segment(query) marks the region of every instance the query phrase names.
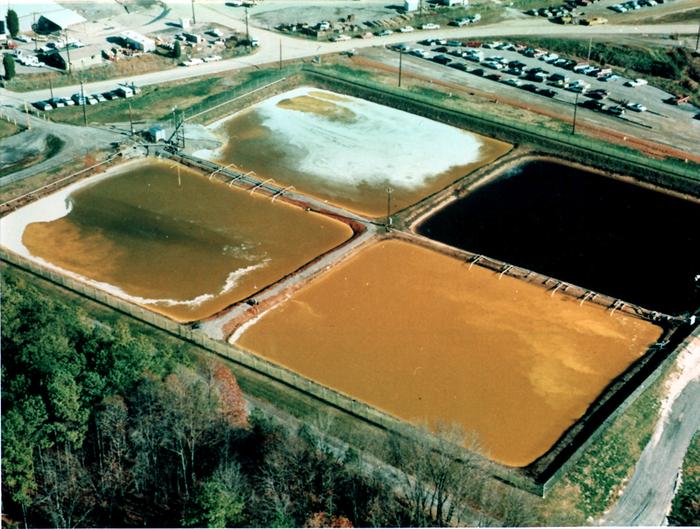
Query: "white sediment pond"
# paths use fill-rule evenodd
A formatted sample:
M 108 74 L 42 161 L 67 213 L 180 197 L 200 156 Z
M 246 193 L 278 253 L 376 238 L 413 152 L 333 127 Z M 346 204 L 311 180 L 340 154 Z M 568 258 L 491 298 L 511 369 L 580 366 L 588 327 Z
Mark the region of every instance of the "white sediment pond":
M 466 174 L 474 168 L 506 152 L 510 146 L 485 137 L 419 116 L 357 98 L 338 94 L 312 87 L 301 87 L 272 97 L 211 125 L 227 144 L 215 151 L 199 151 L 199 155 L 238 165 L 243 170 L 255 170 L 259 176 L 270 177 L 283 184 L 296 186 L 303 191 L 367 211 L 377 212 L 376 198 L 384 196 L 387 185 L 397 191 L 395 198 L 404 206 Z

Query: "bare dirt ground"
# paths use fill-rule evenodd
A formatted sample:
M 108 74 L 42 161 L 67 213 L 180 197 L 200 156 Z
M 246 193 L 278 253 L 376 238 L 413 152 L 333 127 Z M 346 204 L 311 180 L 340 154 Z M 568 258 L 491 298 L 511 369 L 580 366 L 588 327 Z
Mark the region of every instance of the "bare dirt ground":
M 49 158 L 38 160 L 36 164 L 27 167 L 6 177 L 0 178 L 0 184 L 5 191 L 10 182 L 24 179 L 66 164 L 75 159 L 89 155 L 91 151 L 105 148 L 112 142 L 121 141 L 124 137 L 104 129 L 89 127 L 79 127 L 48 122 L 22 113 L 13 108 L 2 108 L 0 111 L 5 115 L 15 119 L 24 124 L 28 123 L 30 128 L 3 141 L 0 153 L 0 161 L 4 159 L 9 163 L 39 154 L 46 146 L 47 140 L 50 135 L 60 138 L 63 143 L 59 151 Z

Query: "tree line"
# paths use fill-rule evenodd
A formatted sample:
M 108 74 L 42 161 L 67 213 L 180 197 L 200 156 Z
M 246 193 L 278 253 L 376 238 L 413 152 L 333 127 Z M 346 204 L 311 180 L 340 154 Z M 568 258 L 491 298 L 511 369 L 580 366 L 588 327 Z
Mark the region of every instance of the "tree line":
M 192 355 L 185 347 L 162 344 L 120 323 L 107 325 L 91 318 L 87 313 L 37 288 L 15 273 L 3 275 L 2 332 L 2 484 L 6 524 L 25 527 L 132 526 L 263 527 L 444 526 L 454 523 L 496 523 L 497 519 L 478 513 L 472 507 L 488 503 L 499 520 L 509 525 L 536 523 L 527 496 L 508 488 L 498 492 L 487 485 L 480 460 L 458 461 L 451 443 L 463 441 L 458 431 L 445 429 L 441 448 L 419 436 L 412 440 L 395 436 L 384 446 L 386 464 L 380 464 L 331 438 L 332 425 L 318 426 L 281 420 L 253 407 L 252 412 L 230 368 L 217 359 Z

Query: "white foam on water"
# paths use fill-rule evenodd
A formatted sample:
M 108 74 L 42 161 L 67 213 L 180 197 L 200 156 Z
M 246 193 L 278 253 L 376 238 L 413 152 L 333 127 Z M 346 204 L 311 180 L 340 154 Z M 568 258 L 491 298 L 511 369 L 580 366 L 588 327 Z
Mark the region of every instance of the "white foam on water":
M 191 299 L 179 300 L 164 298 L 147 298 L 129 294 L 118 286 L 95 280 L 78 273 L 65 269 L 31 253 L 23 243 L 22 238 L 26 227 L 33 223 L 55 221 L 68 215 L 72 209 L 71 194 L 81 188 L 93 184 L 122 172 L 131 164 L 125 164 L 116 171 L 103 174 L 68 186 L 23 207 L 0 219 L 0 244 L 13 252 L 54 271 L 133 303 L 142 305 L 179 306 L 197 306 L 216 297 L 227 293 L 236 287 L 242 277 L 257 269 L 267 266 L 269 259 L 253 265 L 235 270 L 229 273 L 219 293 L 205 293 Z
M 302 87 L 268 99 L 255 107 L 262 119 L 262 124 L 294 146 L 303 150 L 304 154 L 298 164 L 297 170 L 341 186 L 356 186 L 363 182 L 372 185 L 388 184 L 406 189 L 422 188 L 432 178 L 454 167 L 470 164 L 479 160 L 482 143 L 475 135 L 432 120 L 356 98 L 341 96 L 348 101 L 322 100 L 353 112 L 356 118 L 351 122 L 330 119 L 313 113 L 282 108 L 276 105 L 281 100 L 307 95 L 314 98 L 313 92 L 325 92 L 315 88 Z

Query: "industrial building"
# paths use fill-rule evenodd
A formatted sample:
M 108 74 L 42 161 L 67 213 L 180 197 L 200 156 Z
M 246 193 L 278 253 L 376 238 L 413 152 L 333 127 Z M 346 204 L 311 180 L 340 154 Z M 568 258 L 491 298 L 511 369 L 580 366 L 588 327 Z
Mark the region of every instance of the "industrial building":
M 37 20 L 36 25 L 36 31 L 40 33 L 49 33 L 58 31 L 62 31 L 69 27 L 86 21 L 86 19 L 76 12 L 68 9 L 63 9 L 55 11 L 41 14 Z
M 137 50 L 147 52 L 154 51 L 156 47 L 155 41 L 135 31 L 128 30 L 123 32 L 120 36 L 125 42 L 127 46 Z
M 406 12 L 410 12 L 415 11 L 419 8 L 419 4 L 420 0 L 405 0 L 404 3 L 404 11 Z

